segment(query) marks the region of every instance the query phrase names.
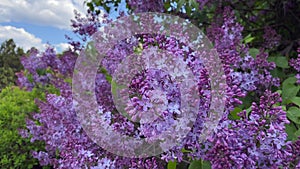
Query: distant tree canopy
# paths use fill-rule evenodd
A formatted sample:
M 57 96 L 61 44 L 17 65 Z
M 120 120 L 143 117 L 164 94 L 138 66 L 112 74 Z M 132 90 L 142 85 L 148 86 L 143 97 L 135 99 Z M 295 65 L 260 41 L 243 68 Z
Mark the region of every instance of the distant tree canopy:
M 20 61 L 20 57 L 24 55 L 25 54 L 22 48 L 16 46 L 16 45 L 13 39 L 9 39 L 2 43 L 0 49 L 0 90 L 9 85 L 11 85 L 15 83 L 17 77 L 16 77 L 15 73 L 18 72 L 23 69 L 23 67 Z

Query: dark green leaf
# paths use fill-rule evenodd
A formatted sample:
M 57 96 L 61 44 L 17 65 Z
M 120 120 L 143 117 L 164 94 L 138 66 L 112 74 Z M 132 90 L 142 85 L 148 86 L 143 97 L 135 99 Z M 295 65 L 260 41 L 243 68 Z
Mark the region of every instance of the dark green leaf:
M 270 57 L 269 56 L 268 61 L 273 62 L 275 62 L 276 66 L 282 68 L 289 68 L 289 66 L 287 58 L 282 56 L 278 56 L 274 57 Z
M 249 54 L 253 57 L 255 58 L 259 53 L 259 50 L 256 48 L 250 48 L 249 50 Z
M 202 169 L 202 164 L 201 160 L 195 160 L 193 161 L 192 161 L 188 168 L 189 169 Z
M 209 161 L 202 161 L 202 169 L 211 169 L 211 165 Z
M 192 161 L 188 168 L 189 169 L 211 169 L 211 165 L 209 161 L 197 160 L 193 160 L 195 161 Z
M 295 140 L 295 135 L 294 135 L 297 130 L 294 124 L 292 123 L 285 125 L 285 130 L 288 135 L 287 140 L 292 141 L 290 140 Z

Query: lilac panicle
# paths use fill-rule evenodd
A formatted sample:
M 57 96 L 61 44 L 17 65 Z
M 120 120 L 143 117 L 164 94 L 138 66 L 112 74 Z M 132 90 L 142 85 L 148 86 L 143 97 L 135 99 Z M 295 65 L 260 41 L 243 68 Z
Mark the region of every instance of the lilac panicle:
M 288 152 L 285 148 L 288 144 L 286 141 L 287 135 L 285 132 L 285 124 L 289 123 L 286 116 L 286 112 L 284 112 L 280 106 L 275 106 L 276 103 L 281 101 L 280 95 L 277 93 L 271 93 L 270 91 L 266 91 L 263 96 L 261 96 L 259 104 L 253 103 L 251 108 L 252 110 L 249 115 L 245 110 L 240 113 L 241 119 L 236 121 L 224 121 L 218 128 L 218 130 L 212 140 L 209 140 L 209 149 L 205 153 L 203 158 L 210 161 L 212 164 L 212 168 L 264 168 L 288 167 L 289 163 L 288 162 L 292 154 Z
M 290 64 L 297 72 L 296 76 L 297 80 L 297 83 L 300 84 L 300 46 L 297 51 L 298 53 L 298 57 L 296 59 L 292 59 L 290 60 Z
M 278 34 L 277 34 L 275 30 L 268 26 L 267 26 L 264 31 L 264 35 L 263 36 L 264 42 L 263 46 L 267 49 L 271 49 L 276 47 L 279 46 L 280 40 L 281 40 L 281 36 Z

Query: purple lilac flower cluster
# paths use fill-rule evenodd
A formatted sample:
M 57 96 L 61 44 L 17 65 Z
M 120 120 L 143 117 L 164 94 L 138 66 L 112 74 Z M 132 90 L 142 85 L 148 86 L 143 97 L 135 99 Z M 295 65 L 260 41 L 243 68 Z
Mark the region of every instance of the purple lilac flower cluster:
M 67 51 L 61 58 L 55 57 L 55 53 L 50 49 L 38 57 L 38 52 L 32 52 L 31 56 L 22 60 L 24 67 L 33 77 L 31 82 L 21 73 L 19 77 L 20 85 L 30 88 L 34 87 L 36 83 L 50 83 L 49 78 L 60 89 L 61 95 L 48 94 L 46 102 L 36 101 L 41 111 L 35 114 L 33 119 L 27 121 L 27 126 L 32 137 L 32 141 L 40 140 L 46 143 L 45 152 L 34 152 L 33 155 L 44 165 L 50 164 L 57 168 L 81 168 L 86 167 L 99 168 L 103 167 L 118 168 L 125 166 L 132 168 L 163 168 L 166 161 L 174 160 L 181 161 L 188 156 L 194 159 L 204 159 L 210 161 L 213 168 L 276 168 L 280 167 L 287 168 L 291 162 L 298 164 L 299 159 L 299 141 L 294 143 L 286 142 L 285 124 L 290 123 L 286 118 L 286 113 L 276 103 L 280 102 L 280 96 L 267 90 L 274 85 L 278 87 L 278 79 L 272 77 L 269 71 L 275 68 L 275 64 L 267 61 L 268 55 L 262 49 L 256 57 L 250 56 L 248 47 L 241 43 L 243 27 L 235 21 L 234 12 L 229 8 L 225 8 L 222 12 L 222 22 L 216 21 L 208 30 L 209 37 L 214 44 L 223 62 L 226 79 L 228 85 L 227 92 L 226 109 L 223 117 L 215 133 L 202 143 L 198 142 L 203 126 L 203 119 L 206 115 L 209 106 L 210 92 L 208 73 L 201 60 L 197 60 L 191 50 L 184 47 L 175 39 L 159 35 L 143 35 L 122 41 L 107 53 L 107 57 L 103 60 L 102 65 L 109 74 L 113 74 L 118 64 L 128 55 L 133 52 L 141 38 L 145 49 L 157 43 L 160 49 L 166 50 L 175 56 L 183 58 L 196 76 L 199 87 L 199 95 L 203 96 L 195 124 L 181 144 L 164 153 L 159 157 L 152 157 L 145 159 L 133 159 L 115 156 L 104 150 L 88 138 L 77 119 L 71 103 L 71 92 L 70 85 L 57 77 L 53 78 L 55 70 L 66 77 L 71 77 L 76 57 Z M 104 74 L 100 71 L 96 78 L 96 94 L 97 100 L 100 105 L 99 111 L 103 113 L 109 125 L 113 125 L 114 130 L 137 137 L 149 137 L 160 133 L 166 124 L 160 121 L 154 124 L 143 124 L 138 127 L 122 115 L 114 113 L 115 107 L 112 100 L 111 85 Z M 130 103 L 127 108 L 129 112 L 135 109 L 147 109 L 151 107 L 149 104 L 147 94 L 151 93 L 151 85 L 156 84 L 168 93 L 168 112 L 164 117 L 168 117 L 171 122 L 176 116 L 176 112 L 180 109 L 176 84 L 163 80 L 166 75 L 158 71 L 147 71 L 135 76 L 130 85 L 132 94 L 139 94 L 143 97 L 132 97 Z M 94 16 L 82 19 L 78 16 L 73 24 L 76 33 L 82 36 L 90 37 L 101 25 L 99 20 Z M 226 117 L 235 106 L 242 103 L 239 98 L 246 96 L 250 92 L 256 92 L 260 97 L 259 103 L 253 103 L 250 112 L 243 111 L 239 114 L 240 120 L 230 120 Z M 163 11 L 163 3 L 150 1 L 140 6 L 140 1 L 129 1 L 129 5 L 137 12 L 150 11 Z M 38 74 L 38 70 L 50 68 L 54 72 L 44 75 Z M 290 64 L 298 70 L 298 60 Z M 76 43 L 76 45 L 79 49 L 80 43 Z M 35 121 L 41 124 L 37 125 Z
M 26 71 L 17 73 L 18 79 L 17 83 L 21 87 L 30 90 L 38 84 L 45 85 L 50 83 L 51 79 L 54 79 L 53 73 L 59 73 L 65 76 L 71 76 L 74 68 L 77 56 L 74 52 L 68 51 L 64 52 L 62 56 L 57 57 L 56 53 L 53 48 L 49 47 L 43 53 L 39 53 L 36 49 L 31 49 L 28 56 L 22 56 L 21 61 Z
M 286 112 L 284 112 L 280 106 L 275 106 L 276 103 L 281 101 L 280 95 L 277 93 L 271 93 L 270 91 L 266 91 L 260 99 L 260 104 L 253 103 L 251 107 L 251 112 L 242 111 L 239 115 L 242 119 L 234 121 L 227 120 L 222 122 L 218 127 L 218 132 L 213 137 L 208 139 L 208 151 L 204 154 L 204 159 L 209 160 L 212 164 L 212 168 L 265 168 L 288 167 L 292 154 L 287 150 L 285 148 L 289 143 L 285 141 L 287 139 L 287 135 L 285 132 L 285 124 L 289 123 L 286 117 Z
M 112 154 L 104 150 L 90 139 L 85 132 L 76 116 L 73 106 L 72 93 L 70 84 L 64 81 L 64 78 L 70 77 L 73 74 L 62 74 L 69 71 L 67 68 L 68 64 L 63 63 L 63 58 L 70 59 L 68 62 L 73 64 L 76 60 L 76 56 L 70 56 L 70 53 L 66 52 L 67 56 L 63 56 L 59 58 L 61 65 L 51 61 L 51 56 L 47 56 L 48 53 L 43 53 L 44 56 L 38 56 L 38 52 L 32 53 L 31 57 L 24 58 L 24 65 L 29 64 L 31 60 L 35 61 L 39 58 L 38 62 L 33 62 L 37 65 L 42 65 L 53 64 L 51 70 L 63 66 L 64 70 L 57 69 L 56 74 L 52 74 L 51 81 L 47 82 L 54 84 L 60 91 L 60 95 L 50 94 L 46 94 L 46 101 L 35 100 L 38 106 L 40 111 L 39 113 L 33 113 L 33 119 L 27 119 L 27 127 L 28 131 L 21 131 L 23 137 L 31 137 L 32 142 L 39 140 L 45 142 L 45 151 L 37 152 L 33 151 L 33 156 L 39 160 L 41 165 L 50 165 L 56 168 L 96 168 L 100 168 L 104 166 L 111 168 L 119 168 L 124 165 L 133 167 L 134 168 L 150 168 L 148 167 L 160 168 L 164 165 L 162 161 L 154 157 L 147 159 L 135 159 L 119 157 Z M 98 74 L 96 80 L 97 88 L 96 88 L 98 100 L 103 107 L 99 107 L 99 112 L 104 112 L 103 117 L 107 119 L 108 124 L 111 124 L 111 120 L 116 122 L 112 124 L 115 130 L 125 134 L 134 134 L 134 124 L 123 116 L 118 114 L 112 114 L 106 110 L 113 110 L 114 108 L 110 97 L 111 93 L 104 94 L 110 91 L 110 85 L 103 74 Z M 31 67 L 27 67 L 31 69 L 26 71 L 34 71 Z M 75 65 L 71 65 L 73 69 Z M 45 57 L 49 59 L 42 59 Z M 32 80 L 39 80 L 38 78 Z M 33 83 L 36 84 L 40 81 Z
M 297 69 L 295 70 L 299 73 L 296 74 L 297 82 L 299 85 L 300 83 L 300 48 L 298 48 L 297 52 L 298 50 L 298 57 L 295 59 L 291 59 L 290 61 L 290 65 L 295 69 Z
M 65 82 L 61 82 L 60 88 L 62 95 L 58 96 L 53 94 L 48 94 L 46 98 L 46 102 L 38 101 L 37 102 L 38 107 L 39 105 L 40 113 L 34 113 L 34 119 L 27 119 L 27 128 L 29 129 L 31 136 L 31 141 L 40 140 L 45 141 L 45 152 L 33 152 L 33 156 L 39 160 L 41 165 L 52 165 L 56 168 L 81 168 L 89 164 L 96 163 L 98 159 L 102 157 L 103 150 L 92 142 L 82 130 L 80 123 L 76 118 L 76 114 L 73 108 L 71 89 L 69 85 Z M 40 125 L 36 125 L 35 121 L 39 121 Z
M 279 79 L 272 77 L 269 71 L 275 68 L 275 63 L 267 61 L 268 54 L 261 49 L 260 53 L 256 57 L 250 56 L 248 47 L 241 43 L 242 37 L 242 32 L 243 28 L 240 24 L 235 21 L 235 17 L 233 11 L 229 8 L 225 8 L 223 12 L 223 16 L 224 20 L 222 25 L 219 25 L 219 21 L 212 24 L 208 31 L 208 35 L 212 41 L 220 56 L 223 61 L 224 65 L 225 73 L 228 74 L 228 78 L 227 82 L 231 88 L 236 85 L 242 90 L 246 92 L 253 91 L 263 91 L 274 85 L 275 86 L 279 86 Z M 238 97 L 242 97 L 242 95 L 237 95 Z
M 281 39 L 281 36 L 278 34 L 277 34 L 275 30 L 268 26 L 268 27 L 265 28 L 265 31 L 263 36 L 264 42 L 263 46 L 268 49 L 271 49 L 276 47 L 279 46 L 279 43 Z
M 79 12 L 75 10 L 74 12 L 75 14 L 75 19 L 72 19 L 71 22 L 72 23 L 71 26 L 73 29 L 73 31 L 74 33 L 79 35 L 81 41 L 86 42 L 98 29 L 100 27 L 107 22 L 107 20 L 106 22 L 107 17 L 102 17 L 106 19 L 100 21 L 100 18 L 96 13 L 89 10 L 87 12 L 86 16 L 82 16 Z M 79 51 L 84 48 L 83 44 L 79 41 L 76 41 L 70 37 L 66 35 L 66 39 L 69 40 L 69 44 L 72 46 L 75 51 Z
M 227 77 L 227 82 L 228 86 L 227 93 L 227 104 L 224 116 L 216 133 L 219 133 L 210 138 L 208 142 L 200 143 L 198 141 L 202 129 L 201 124 L 203 123 L 200 118 L 197 119 L 193 129 L 187 136 L 181 145 L 166 153 L 163 157 L 166 161 L 176 159 L 179 161 L 183 158 L 182 148 L 192 151 L 186 155 L 198 159 L 200 158 L 209 160 L 212 164 L 214 168 L 222 168 L 227 165 L 230 167 L 238 167 L 233 165 L 241 159 L 237 157 L 241 154 L 235 152 L 237 143 L 241 146 L 247 146 L 247 142 L 243 142 L 243 138 L 246 137 L 250 140 L 252 139 L 251 134 L 252 129 L 249 128 L 249 133 L 243 131 L 245 136 L 236 135 L 236 137 L 231 133 L 240 128 L 248 131 L 247 125 L 232 121 L 227 118 L 228 113 L 238 104 L 243 103 L 238 98 L 243 97 L 250 91 L 254 91 L 258 92 L 267 89 L 273 85 L 278 85 L 278 79 L 276 79 L 271 76 L 269 71 L 275 68 L 275 63 L 270 63 L 266 60 L 268 55 L 266 53 L 262 52 L 254 58 L 250 56 L 247 48 L 241 44 L 241 35 L 242 27 L 234 21 L 234 15 L 228 7 L 224 12 L 224 22 L 220 27 L 216 24 L 210 29 L 211 33 L 210 35 L 213 40 L 221 58 L 223 60 L 225 73 Z M 241 151 L 245 159 L 252 161 L 251 165 L 257 167 L 257 163 L 253 163 L 257 157 L 246 152 L 241 147 Z M 230 132 L 228 127 L 236 123 L 236 129 Z M 222 154 L 216 155 L 222 151 L 225 153 L 225 150 L 235 154 Z M 229 162 L 231 160 L 226 160 L 225 156 L 229 158 L 236 158 L 237 161 Z M 227 143 L 224 139 L 221 143 L 222 137 L 232 140 Z M 264 97 L 264 95 L 268 96 L 269 92 L 268 94 L 264 93 L 257 93 Z M 223 148 L 216 146 L 224 142 Z M 285 141 L 285 135 L 281 137 L 281 141 Z M 242 57 L 241 51 L 247 55 Z M 270 137 L 270 140 L 277 138 L 275 137 Z M 282 115 L 286 112 L 281 111 Z M 201 110 L 205 110 L 202 106 Z M 220 162 L 224 159 L 224 163 Z M 246 165 L 248 161 L 243 164 Z M 244 120 L 247 121 L 248 117 Z M 260 132 L 261 128 L 258 129 Z M 241 71 L 236 71 L 238 69 Z

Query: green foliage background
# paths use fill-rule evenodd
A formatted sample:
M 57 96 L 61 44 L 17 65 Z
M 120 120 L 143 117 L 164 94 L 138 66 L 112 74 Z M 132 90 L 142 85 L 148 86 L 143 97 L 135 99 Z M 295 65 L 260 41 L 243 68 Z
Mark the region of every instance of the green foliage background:
M 37 112 L 39 108 L 35 105 L 34 100 L 36 98 L 43 98 L 44 94 L 35 89 L 30 92 L 22 90 L 17 87 L 5 87 L 0 94 L 0 139 L 0 168 L 6 169 L 11 168 L 29 169 L 38 166 L 38 161 L 32 157 L 31 152 L 33 150 L 43 150 L 43 144 L 38 142 L 31 143 L 29 138 L 22 138 L 19 133 L 19 129 L 26 128 L 25 118 L 30 118 L 30 112 Z

